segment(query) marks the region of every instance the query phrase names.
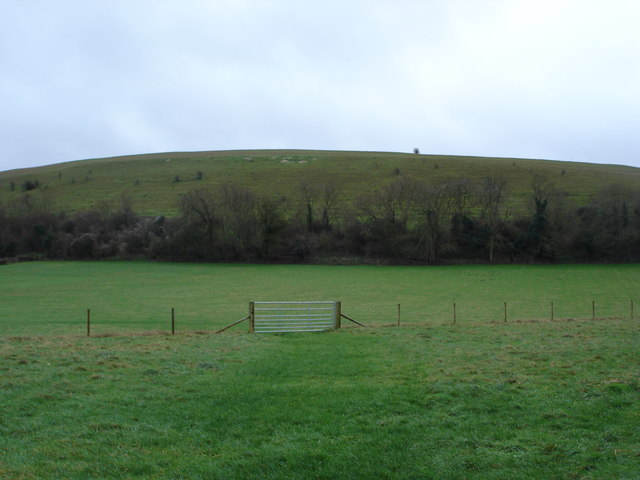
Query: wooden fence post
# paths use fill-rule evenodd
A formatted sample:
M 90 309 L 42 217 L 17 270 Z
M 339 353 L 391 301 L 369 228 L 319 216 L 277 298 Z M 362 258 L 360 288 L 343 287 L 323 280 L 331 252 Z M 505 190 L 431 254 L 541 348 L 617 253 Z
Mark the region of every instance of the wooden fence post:
M 171 331 L 172 335 L 175 335 L 175 308 L 172 308 L 171 311 Z
M 250 301 L 249 306 L 249 333 L 255 333 L 255 303 Z
M 90 331 L 91 315 L 90 309 L 87 309 L 87 335 L 89 338 L 90 334 Z
M 507 302 L 504 302 L 504 321 L 506 324 L 507 320 Z
M 341 319 L 342 315 L 341 310 L 341 301 L 337 301 L 335 305 L 335 328 L 340 330 L 341 326 Z

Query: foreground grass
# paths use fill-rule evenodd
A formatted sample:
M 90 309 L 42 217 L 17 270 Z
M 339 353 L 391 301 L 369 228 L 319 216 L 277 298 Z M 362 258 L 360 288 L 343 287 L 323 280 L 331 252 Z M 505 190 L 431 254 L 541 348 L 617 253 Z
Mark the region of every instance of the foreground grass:
M 78 336 L 0 337 L 0 385 L 3 407 L 0 411 L 0 478 L 117 478 L 332 479 L 336 478 L 441 479 L 569 479 L 636 478 L 640 467 L 639 322 L 628 320 L 538 322 L 350 329 L 321 334 L 255 335 L 233 333 L 214 336 L 193 334 L 88 338 Z
M 630 318 L 632 299 L 637 303 L 635 316 L 640 315 L 640 265 L 483 266 L 413 267 L 266 265 L 173 264 L 140 262 L 33 262 L 0 267 L 0 335 L 26 335 L 79 334 L 85 331 L 86 310 L 91 308 L 92 332 L 96 335 L 137 331 L 170 330 L 171 308 L 175 308 L 177 331 L 216 330 L 246 315 L 249 301 L 280 300 L 340 300 L 346 314 L 366 324 L 377 325 L 397 323 L 397 305 L 401 303 L 401 323 L 440 325 L 453 322 L 453 304 L 456 303 L 456 323 L 462 325 L 504 321 L 504 303 L 508 302 L 508 321 L 551 319 L 551 302 L 554 302 L 554 318 L 592 319 L 595 301 L 597 318 Z

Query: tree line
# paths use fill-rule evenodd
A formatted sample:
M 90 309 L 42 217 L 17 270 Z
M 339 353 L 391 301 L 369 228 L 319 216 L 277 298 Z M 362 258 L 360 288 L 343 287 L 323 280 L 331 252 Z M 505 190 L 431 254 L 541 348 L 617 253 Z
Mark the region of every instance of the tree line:
M 0 209 L 0 258 L 104 259 L 109 258 L 139 258 L 178 261 L 243 262 L 398 263 L 419 264 L 498 262 L 565 262 L 640 261 L 640 191 L 616 184 L 601 189 L 584 205 L 574 205 L 571 195 L 555 189 L 544 176 L 532 175 L 528 213 L 513 214 L 507 201 L 509 186 L 503 177 L 489 176 L 476 183 L 462 177 L 432 184 L 401 176 L 389 184 L 356 199 L 345 200 L 337 184 L 310 182 L 300 184 L 296 198 L 276 198 L 260 196 L 243 186 L 230 184 L 215 188 L 198 188 L 180 196 L 178 216 L 143 217 L 136 214 L 131 196 L 123 195 L 119 202 L 100 202 L 87 211 L 74 214 L 50 212 L 46 205 L 38 205 L 28 191 L 17 204 Z

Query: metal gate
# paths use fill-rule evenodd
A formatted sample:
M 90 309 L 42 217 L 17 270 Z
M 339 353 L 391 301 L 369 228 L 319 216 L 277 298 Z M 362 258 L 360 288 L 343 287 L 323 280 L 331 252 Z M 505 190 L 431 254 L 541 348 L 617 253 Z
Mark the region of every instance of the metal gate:
M 329 330 L 340 326 L 339 322 L 340 310 L 337 302 L 331 301 L 318 301 L 316 302 L 253 302 L 250 306 L 250 317 L 253 317 L 251 329 L 257 333 L 278 332 L 313 332 Z

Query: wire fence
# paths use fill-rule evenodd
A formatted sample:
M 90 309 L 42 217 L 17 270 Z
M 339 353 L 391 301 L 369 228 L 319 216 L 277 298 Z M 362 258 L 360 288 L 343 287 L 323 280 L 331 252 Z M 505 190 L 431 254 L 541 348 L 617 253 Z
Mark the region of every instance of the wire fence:
M 636 320 L 639 315 L 636 301 L 630 300 L 624 302 L 611 300 L 574 302 L 543 301 L 527 302 L 521 300 L 488 304 L 431 302 L 424 305 L 394 303 L 374 304 L 346 304 L 349 314 L 349 320 L 354 319 L 369 327 L 393 325 L 397 326 L 436 325 L 448 324 L 461 326 L 488 323 L 501 323 L 531 321 L 549 321 L 623 319 Z M 197 333 L 208 334 L 222 331 L 234 326 L 233 331 L 251 331 L 248 321 L 251 315 L 246 315 L 246 307 L 237 306 L 235 317 L 225 312 L 218 315 L 208 312 L 204 314 L 188 307 L 172 307 L 150 311 L 140 310 L 124 312 L 98 308 L 90 308 L 62 316 L 31 316 L 28 322 L 3 317 L 0 310 L 0 336 L 67 335 L 106 336 L 110 335 L 140 333 L 166 334 Z M 319 320 L 321 324 L 316 330 L 322 331 L 341 325 L 324 318 L 335 317 L 335 307 L 318 304 L 318 308 L 327 308 L 331 309 Z M 281 328 L 273 328 L 264 321 L 270 321 L 265 316 L 262 330 L 278 332 Z M 229 323 L 239 318 L 233 325 Z

